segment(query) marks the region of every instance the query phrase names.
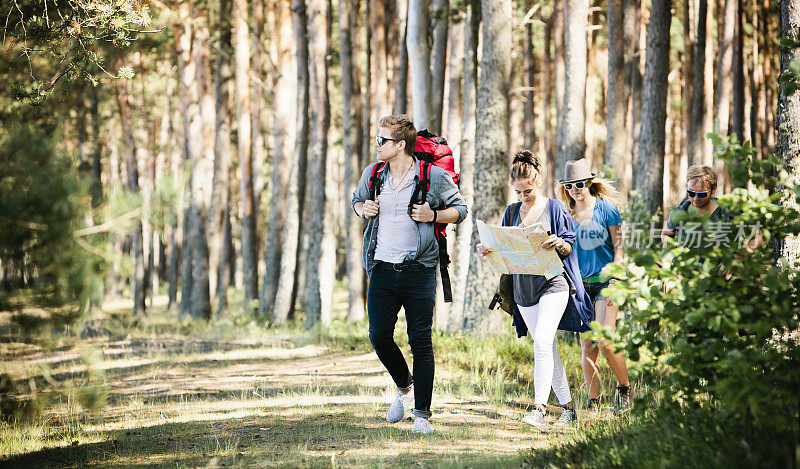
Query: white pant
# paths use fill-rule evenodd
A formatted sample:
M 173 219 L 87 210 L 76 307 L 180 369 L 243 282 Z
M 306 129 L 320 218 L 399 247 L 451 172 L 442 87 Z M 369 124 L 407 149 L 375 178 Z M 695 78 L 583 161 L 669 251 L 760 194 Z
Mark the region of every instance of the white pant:
M 559 355 L 555 339 L 557 328 L 564 313 L 569 297 L 569 292 L 565 291 L 542 296 L 538 304 L 528 307 L 519 306 L 520 312 L 534 342 L 534 355 L 535 361 L 534 376 L 535 404 L 547 404 L 551 386 L 560 404 L 564 405 L 572 401 L 565 370 Z

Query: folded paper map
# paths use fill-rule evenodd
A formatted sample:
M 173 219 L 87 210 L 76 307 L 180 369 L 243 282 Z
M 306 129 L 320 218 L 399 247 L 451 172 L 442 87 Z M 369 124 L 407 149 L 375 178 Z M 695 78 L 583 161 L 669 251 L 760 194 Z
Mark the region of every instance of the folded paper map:
M 481 243 L 490 253 L 486 258 L 498 274 L 519 274 L 542 275 L 549 279 L 565 271 L 561 260 L 554 250 L 547 251 L 542 249 L 541 245 L 549 236 L 547 232 L 539 222 L 525 228 L 515 227 L 503 227 L 486 225 L 483 221 L 477 219 L 477 223 Z

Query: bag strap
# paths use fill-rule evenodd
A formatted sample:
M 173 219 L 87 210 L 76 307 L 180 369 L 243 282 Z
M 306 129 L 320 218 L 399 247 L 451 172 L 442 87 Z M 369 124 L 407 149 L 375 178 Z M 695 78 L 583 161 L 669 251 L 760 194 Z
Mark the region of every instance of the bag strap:
M 439 236 L 438 239 L 440 276 L 441 276 L 443 296 L 446 303 L 450 303 L 453 301 L 452 296 L 452 291 L 451 282 L 448 270 L 448 266 L 450 262 L 449 255 L 447 249 L 447 241 L 445 236 Z
M 375 200 L 380 193 L 382 181 L 378 173 L 384 168 L 385 162 L 377 162 L 373 167 L 370 179 L 369 180 L 368 187 L 370 198 L 370 200 Z

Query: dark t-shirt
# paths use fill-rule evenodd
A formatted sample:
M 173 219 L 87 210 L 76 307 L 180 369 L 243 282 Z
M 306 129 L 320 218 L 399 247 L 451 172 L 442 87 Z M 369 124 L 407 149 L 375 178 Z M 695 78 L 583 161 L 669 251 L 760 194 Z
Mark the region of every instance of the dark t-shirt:
M 736 233 L 733 224 L 734 215 L 723 207 L 719 206 L 709 215 L 708 223 L 704 225 L 699 223 L 683 221 L 679 222 L 674 221 L 675 213 L 680 211 L 687 212 L 691 204 L 690 200 L 686 199 L 671 211 L 666 224 L 667 229 L 674 231 L 676 240 L 683 245 L 690 248 L 703 248 L 726 247 L 732 244 Z

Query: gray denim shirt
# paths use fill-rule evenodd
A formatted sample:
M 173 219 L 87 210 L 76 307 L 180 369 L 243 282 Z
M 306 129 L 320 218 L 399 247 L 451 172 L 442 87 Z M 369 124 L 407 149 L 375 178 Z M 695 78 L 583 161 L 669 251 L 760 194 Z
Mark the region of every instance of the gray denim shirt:
M 467 212 L 466 203 L 449 174 L 441 168 L 431 165 L 430 172 L 431 183 L 426 200 L 433 210 L 442 210 L 446 208 L 453 207 L 458 210 L 459 218 L 456 223 L 460 223 L 466 216 Z M 438 245 L 435 237 L 434 223 L 417 222 L 418 240 L 417 250 L 413 259 L 428 267 L 435 267 L 438 262 Z M 378 216 L 370 219 L 364 232 L 362 255 L 362 264 L 370 275 L 377 262 L 373 259 L 377 243 L 377 237 L 380 215 L 380 211 Z M 376 163 L 368 165 L 363 172 L 357 187 L 354 192 L 351 206 L 355 212 L 354 204 L 366 201 L 369 197 L 369 180 L 371 176 L 373 167 Z M 415 185 L 419 181 L 420 175 L 419 159 L 414 158 L 415 175 L 414 180 Z M 388 165 L 384 165 L 379 174 L 382 184 L 386 184 L 386 179 L 388 172 Z

